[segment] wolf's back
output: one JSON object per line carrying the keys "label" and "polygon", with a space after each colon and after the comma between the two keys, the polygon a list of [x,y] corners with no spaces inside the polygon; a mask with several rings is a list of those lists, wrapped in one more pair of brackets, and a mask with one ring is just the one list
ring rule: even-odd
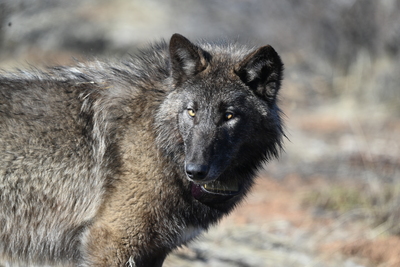
{"label": "wolf's back", "polygon": [[35,260],[45,261],[50,258],[65,257],[76,260],[79,230],[84,228],[94,216],[100,201],[103,182],[99,176],[93,176],[94,164],[91,154],[91,140],[86,134],[85,118],[80,117],[81,100],[79,100],[79,90],[70,90],[72,85],[50,80],[42,80],[45,77],[33,76],[29,78],[18,78],[2,77],[0,81],[0,254],[12,255],[13,259],[24,258],[28,253]]}

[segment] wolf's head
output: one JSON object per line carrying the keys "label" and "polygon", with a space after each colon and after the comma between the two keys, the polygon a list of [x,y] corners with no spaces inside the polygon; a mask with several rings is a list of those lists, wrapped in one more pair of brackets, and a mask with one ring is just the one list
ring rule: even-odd
{"label": "wolf's head", "polygon": [[206,43],[194,44],[181,35],[175,34],[171,39],[169,47],[170,61],[170,83],[171,90],[158,112],[159,128],[158,142],[166,154],[176,162],[189,183],[193,197],[208,205],[223,202],[246,191],[252,183],[252,178],[262,162],[277,154],[281,146],[282,127],[276,100],[282,77],[283,65],[278,55],[270,45],[252,50],[230,44],[222,44],[218,45]]}

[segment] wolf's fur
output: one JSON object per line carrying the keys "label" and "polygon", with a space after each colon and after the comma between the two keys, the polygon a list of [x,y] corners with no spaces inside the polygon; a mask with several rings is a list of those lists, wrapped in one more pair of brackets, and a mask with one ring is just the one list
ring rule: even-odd
{"label": "wolf's fur", "polygon": [[[252,184],[255,173],[264,161],[276,156],[281,145],[282,127],[276,100],[282,75],[282,62],[270,45],[256,49],[232,43],[214,43],[200,42],[195,45],[176,33],[168,45],[162,41],[124,63],[106,63],[96,61],[71,67],[56,67],[43,72],[35,70],[3,73],[0,79],[0,259],[13,265],[40,264],[84,266],[161,266],[166,255],[174,248],[188,241],[229,212],[244,196]],[[203,184],[212,189],[212,193],[204,191]]]}

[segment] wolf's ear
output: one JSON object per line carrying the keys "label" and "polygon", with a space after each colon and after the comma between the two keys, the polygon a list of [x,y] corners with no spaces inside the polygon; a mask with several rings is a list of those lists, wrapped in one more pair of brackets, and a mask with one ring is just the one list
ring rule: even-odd
{"label": "wolf's ear", "polygon": [[277,94],[281,83],[283,72],[283,64],[279,56],[271,46],[267,45],[260,48],[250,54],[241,62],[235,66],[235,71],[242,81],[254,91],[258,95],[268,101],[272,101],[275,100]]}
{"label": "wolf's ear", "polygon": [[180,83],[188,77],[198,74],[206,68],[208,63],[205,57],[206,53],[200,48],[193,44],[187,39],[183,36],[179,34],[174,34],[171,38],[169,47],[171,66],[171,74],[176,83]]}

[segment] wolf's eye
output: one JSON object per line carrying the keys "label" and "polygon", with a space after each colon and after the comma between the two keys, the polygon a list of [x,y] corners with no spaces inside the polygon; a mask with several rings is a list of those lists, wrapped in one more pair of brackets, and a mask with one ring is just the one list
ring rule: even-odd
{"label": "wolf's eye", "polygon": [[233,118],[234,116],[234,114],[230,112],[226,112],[224,115],[225,120],[229,120]]}
{"label": "wolf's eye", "polygon": [[194,117],[195,117],[196,113],[193,109],[188,109],[187,111],[189,115],[189,116]]}

